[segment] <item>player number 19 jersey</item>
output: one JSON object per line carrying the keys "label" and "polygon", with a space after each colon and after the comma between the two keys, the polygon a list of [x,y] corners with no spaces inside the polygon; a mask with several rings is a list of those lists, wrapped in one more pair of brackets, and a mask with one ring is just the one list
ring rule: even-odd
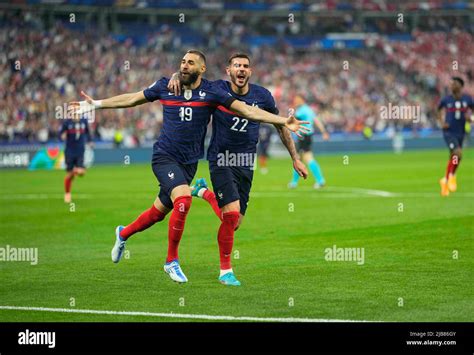
{"label": "player number 19 jersey", "polygon": [[156,100],[160,101],[163,107],[163,126],[158,139],[153,148],[154,153],[163,153],[171,156],[178,162],[184,164],[189,164],[194,163],[204,156],[204,141],[208,123],[212,114],[215,110],[217,106],[222,106],[228,109],[235,99],[228,93],[218,88],[211,82],[205,79],[202,79],[200,86],[193,90],[184,90],[181,95],[176,96],[166,88],[170,79],[162,78],[143,91],[146,99],[151,102]]}

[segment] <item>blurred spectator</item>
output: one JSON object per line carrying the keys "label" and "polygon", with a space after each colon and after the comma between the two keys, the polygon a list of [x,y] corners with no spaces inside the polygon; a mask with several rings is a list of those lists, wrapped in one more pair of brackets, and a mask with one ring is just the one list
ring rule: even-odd
{"label": "blurred spectator", "polygon": [[[315,48],[297,49],[280,42],[275,46],[245,47],[241,41],[246,35],[257,33],[257,28],[276,35],[301,33],[306,27],[313,31],[318,25],[319,19],[309,17],[315,26],[279,27],[271,21],[262,21],[256,26],[247,25],[254,19],[228,15],[221,18],[213,17],[193,29],[208,39],[208,71],[205,76],[212,80],[224,78],[228,57],[235,51],[247,51],[252,55],[253,76],[251,80],[268,88],[273,92],[281,113],[286,112],[295,93],[301,93],[325,121],[330,131],[361,132],[368,126],[375,132],[393,129],[393,122],[381,120],[379,116],[380,107],[389,103],[400,105],[421,105],[422,120],[415,125],[411,121],[397,122],[398,127],[406,126],[415,130],[424,127],[435,127],[436,104],[440,95],[445,93],[451,75],[463,76],[466,81],[466,91],[473,93],[474,41],[472,34],[456,30],[449,32],[413,32],[414,42],[390,42],[382,37],[371,42],[364,50],[350,50],[322,51]],[[15,15],[4,13],[0,34],[1,49],[0,58],[0,142],[44,142],[57,140],[66,102],[79,100],[81,89],[98,99],[128,92],[142,90],[163,76],[169,76],[177,70],[181,56],[189,48],[179,40],[173,28],[162,24],[155,32],[148,35],[144,44],[136,45],[130,39],[120,42],[110,34],[101,32],[93,26],[82,31],[67,29],[60,21],[47,30],[39,17],[27,12],[21,12]],[[91,127],[97,139],[131,147],[138,146],[156,139],[162,124],[162,112],[159,102],[129,109],[98,111]],[[390,6],[381,1],[357,1],[355,6],[371,4],[380,7]],[[347,15],[338,26],[354,27],[352,17]],[[336,1],[319,1],[329,9],[343,3]],[[454,61],[459,65],[454,70]]]}

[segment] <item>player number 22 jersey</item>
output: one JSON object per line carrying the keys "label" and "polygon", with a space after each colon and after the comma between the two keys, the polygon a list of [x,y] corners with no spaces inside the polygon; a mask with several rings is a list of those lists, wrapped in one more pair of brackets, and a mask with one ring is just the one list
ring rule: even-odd
{"label": "player number 22 jersey", "polygon": [[[218,161],[218,154],[235,153],[243,153],[254,154],[256,151],[256,145],[258,141],[260,124],[242,117],[226,108],[222,106],[218,106],[213,116],[213,121],[212,126],[213,130],[210,145],[208,149],[207,158],[210,161]],[[225,91],[231,95],[236,99],[244,102],[248,105],[255,106],[274,114],[278,114],[274,99],[269,91],[263,87],[254,84],[250,84],[249,91],[244,95],[239,95],[232,91],[229,81],[219,80],[213,82],[217,87]]]}

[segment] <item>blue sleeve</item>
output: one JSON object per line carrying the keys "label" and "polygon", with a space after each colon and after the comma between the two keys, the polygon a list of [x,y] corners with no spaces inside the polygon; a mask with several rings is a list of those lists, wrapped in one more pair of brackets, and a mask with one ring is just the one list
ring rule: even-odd
{"label": "blue sleeve", "polygon": [[279,114],[279,111],[277,107],[274,99],[272,95],[268,90],[267,92],[267,96],[266,105],[264,109],[268,112],[277,115]]}
{"label": "blue sleeve", "polygon": [[212,93],[213,99],[216,103],[223,106],[228,109],[229,109],[232,103],[236,100],[230,93],[225,90],[223,90],[219,84],[224,81],[220,80],[219,80],[214,82],[210,82],[210,92]]}
{"label": "blue sleeve", "polygon": [[150,102],[156,101],[157,100],[161,98],[161,92],[168,87],[167,86],[167,85],[169,81],[170,80],[164,77],[162,78],[151,85],[146,89],[143,92],[146,99]]}
{"label": "blue sleeve", "polygon": [[445,107],[446,105],[446,97],[442,98],[438,106],[438,110],[439,110]]}
{"label": "blue sleeve", "polygon": [[210,81],[211,85],[215,86],[216,88],[220,88],[224,90],[225,90],[226,86],[227,85],[225,80],[219,79],[218,80],[212,81]]}

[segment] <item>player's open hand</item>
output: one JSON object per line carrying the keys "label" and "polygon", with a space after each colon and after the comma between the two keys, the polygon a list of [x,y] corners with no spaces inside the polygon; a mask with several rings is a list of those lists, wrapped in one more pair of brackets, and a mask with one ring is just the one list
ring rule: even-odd
{"label": "player's open hand", "polygon": [[68,117],[75,119],[79,118],[85,114],[92,112],[101,106],[98,100],[94,100],[88,95],[85,92],[81,91],[81,95],[86,99],[83,101],[76,101],[68,103],[67,113],[68,111]]}
{"label": "player's open hand", "polygon": [[170,79],[167,87],[169,91],[174,93],[177,96],[181,95],[181,83],[179,80],[179,74],[175,73],[174,73]]}
{"label": "player's open hand", "polygon": [[291,115],[287,118],[285,125],[286,128],[295,133],[299,138],[302,138],[304,134],[306,134],[311,130],[307,127],[303,125],[307,124],[306,125],[310,123],[309,121],[302,121],[298,120],[295,116]]}
{"label": "player's open hand", "polygon": [[293,161],[293,166],[295,170],[298,174],[299,176],[304,178],[305,179],[306,179],[308,175],[308,171],[304,163],[298,159]]}
{"label": "player's open hand", "polygon": [[445,130],[449,129],[449,124],[445,122],[442,124],[442,129]]}
{"label": "player's open hand", "polygon": [[328,132],[324,132],[322,135],[322,137],[324,141],[328,141],[330,138],[330,136]]}

